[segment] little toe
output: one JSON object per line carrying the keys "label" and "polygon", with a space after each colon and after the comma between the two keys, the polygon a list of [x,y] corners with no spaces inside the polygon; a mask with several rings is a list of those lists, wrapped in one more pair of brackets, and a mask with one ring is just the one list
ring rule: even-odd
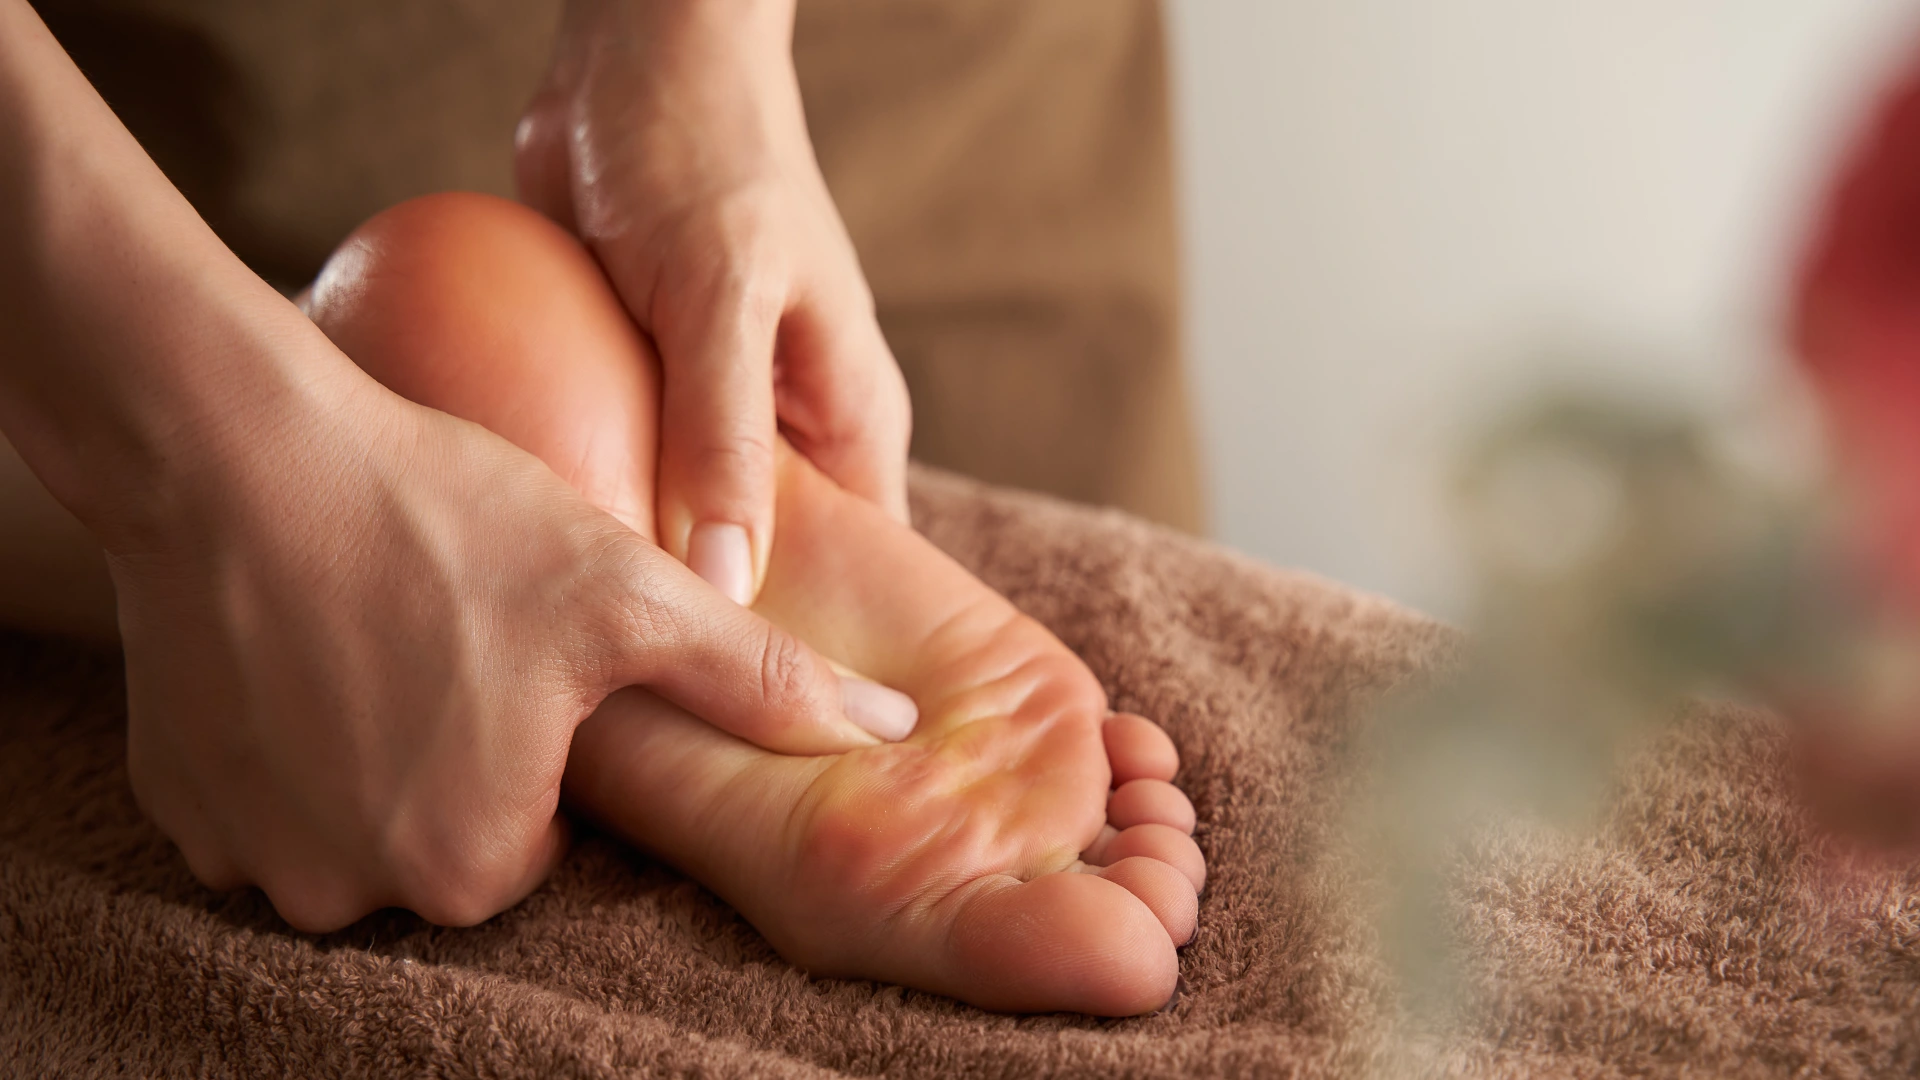
{"label": "little toe", "polygon": [[1191,833],[1196,825],[1195,811],[1187,797],[1170,783],[1149,779],[1138,779],[1124,783],[1109,796],[1108,823],[1117,829],[1124,830],[1136,825],[1154,823]]}
{"label": "little toe", "polygon": [[1089,851],[1085,861],[1096,866],[1106,866],[1137,857],[1151,858],[1168,864],[1184,874],[1196,892],[1204,891],[1207,875],[1205,859],[1197,845],[1189,835],[1165,825],[1151,823],[1133,826],[1110,837],[1102,836]]}
{"label": "little toe", "polygon": [[[1055,873],[1024,882],[980,881],[962,904],[947,938],[948,970],[937,989],[983,1008],[1005,1011],[1074,1011],[1103,1016],[1136,1015],[1153,1011],[1171,999],[1178,977],[1178,958],[1163,918],[1126,882],[1138,878],[1141,888],[1157,896],[1172,891],[1146,874],[1128,873],[1120,883],[1091,874]],[[1162,901],[1173,910],[1178,900]]]}
{"label": "little toe", "polygon": [[1137,779],[1171,781],[1179,767],[1178,754],[1171,740],[1159,726],[1146,718],[1131,713],[1114,713],[1105,722],[1103,734],[1115,786]]}
{"label": "little toe", "polygon": [[1159,920],[1171,942],[1184,945],[1191,940],[1197,928],[1198,897],[1192,883],[1186,876],[1169,864],[1153,858],[1131,857],[1122,859],[1098,870],[1097,876],[1121,885],[1145,903]]}

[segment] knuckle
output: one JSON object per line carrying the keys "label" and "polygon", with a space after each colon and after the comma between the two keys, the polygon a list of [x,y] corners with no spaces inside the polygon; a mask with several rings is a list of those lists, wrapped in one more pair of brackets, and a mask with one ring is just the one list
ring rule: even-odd
{"label": "knuckle", "polygon": [[204,887],[216,891],[226,891],[243,887],[248,881],[236,864],[218,844],[205,837],[183,833],[173,838],[192,874]]}
{"label": "knuckle", "polygon": [[631,538],[607,535],[594,542],[583,561],[584,572],[577,579],[589,593],[575,601],[581,610],[578,637],[591,646],[578,655],[603,663],[654,655],[662,644],[682,639],[687,629],[679,606],[671,602],[654,561],[658,552],[640,550]]}
{"label": "knuckle", "polygon": [[399,903],[433,924],[447,926],[471,926],[496,913],[487,906],[489,873],[452,853],[436,854],[413,852],[396,859],[392,871],[399,884],[397,891]]}
{"label": "knuckle", "polygon": [[723,278],[725,300],[738,312],[738,316],[745,325],[755,328],[764,328],[779,321],[786,305],[786,275],[782,266],[772,257],[751,251],[732,257],[725,264]]}
{"label": "knuckle", "polygon": [[305,872],[295,875],[262,875],[261,888],[283,920],[300,932],[319,934],[337,930],[355,921],[373,909],[374,905],[365,900],[356,886],[347,882],[343,875]]}
{"label": "knuckle", "polygon": [[404,905],[428,922],[438,926],[465,927],[477,925],[497,914],[505,905],[494,902],[488,889],[476,885],[465,887],[448,885],[407,897]]}
{"label": "knuckle", "polygon": [[[490,838],[487,830],[461,827],[452,835],[418,837],[394,847],[391,869],[400,903],[433,924],[448,926],[473,926],[490,919],[516,902],[526,879],[541,851],[550,811],[544,819],[537,814],[499,830]],[[557,786],[551,800],[557,809]]]}
{"label": "knuckle", "polygon": [[693,449],[689,462],[698,473],[705,475],[727,475],[752,486],[771,485],[775,446],[771,434],[754,431],[740,431],[730,434],[722,440],[702,443]]}
{"label": "knuckle", "polygon": [[783,242],[777,198],[758,186],[750,186],[718,198],[711,209],[711,234],[707,242],[711,289],[717,300],[735,308],[744,319],[772,321],[778,318],[785,306],[792,267]]}
{"label": "knuckle", "polygon": [[486,921],[507,908],[517,899],[515,888],[522,876],[520,863],[500,860],[480,864],[466,863],[420,868],[416,873],[417,885],[401,892],[403,905],[435,925],[458,927],[472,926]]}
{"label": "knuckle", "polygon": [[713,196],[707,207],[707,213],[715,239],[719,241],[721,250],[729,253],[754,250],[766,246],[767,239],[778,232],[785,215],[784,199],[777,182],[765,180],[753,180],[736,184]]}
{"label": "knuckle", "polygon": [[798,639],[777,627],[767,624],[763,639],[760,670],[762,700],[771,715],[795,723],[811,715],[817,707],[819,675],[814,657]]}
{"label": "knuckle", "polygon": [[618,591],[612,599],[611,612],[616,621],[608,630],[608,639],[626,652],[646,656],[654,655],[691,635],[690,614],[660,595],[662,590],[656,582],[646,579],[633,588]]}
{"label": "knuckle", "polygon": [[790,390],[782,403],[782,412],[799,411],[804,435],[811,444],[866,449],[905,456],[912,428],[910,393],[905,378],[890,352],[882,344],[875,350],[854,350],[835,358],[826,378],[799,390]]}

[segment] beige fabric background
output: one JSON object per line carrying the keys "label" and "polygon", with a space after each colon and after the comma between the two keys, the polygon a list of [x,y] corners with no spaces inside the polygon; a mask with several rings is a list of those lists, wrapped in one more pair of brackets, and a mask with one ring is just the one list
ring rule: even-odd
{"label": "beige fabric background", "polygon": [[[1178,292],[1164,42],[1155,0],[802,0],[794,48],[819,158],[872,280],[884,327],[916,400],[915,457],[987,479],[1123,508],[1192,530],[1202,525],[1194,447],[1178,356]],[[553,0],[339,0],[287,3],[252,0],[38,0],[37,7],[109,101],[225,239],[260,273],[289,291],[307,281],[339,238],[372,212],[413,195],[452,188],[511,194],[510,133],[544,66],[559,8]]]}

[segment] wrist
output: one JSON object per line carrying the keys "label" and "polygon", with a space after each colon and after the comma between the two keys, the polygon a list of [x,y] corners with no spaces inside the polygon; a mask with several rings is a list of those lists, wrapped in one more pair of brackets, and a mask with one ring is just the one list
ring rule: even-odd
{"label": "wrist", "polygon": [[715,50],[752,55],[763,61],[778,56],[789,60],[797,0],[568,0],[562,22],[562,41],[584,42],[596,38],[631,35],[657,52],[676,53]]}
{"label": "wrist", "polygon": [[793,0],[570,0],[548,78],[528,114],[565,137],[527,142],[549,153],[564,145],[572,183],[571,226],[598,251],[644,245],[651,229],[683,210],[774,177],[818,178],[791,52]]}
{"label": "wrist", "polygon": [[610,98],[593,104],[614,109],[612,116],[648,128],[654,118],[680,116],[705,123],[728,114],[771,114],[772,123],[784,127],[789,116],[799,116],[799,92],[791,52],[796,0],[569,0],[563,17],[550,81],[568,94]]}
{"label": "wrist", "polygon": [[284,327],[244,324],[227,326],[188,362],[189,372],[169,377],[166,394],[112,419],[102,443],[114,468],[89,470],[74,498],[75,513],[115,556],[164,555],[220,533],[226,524],[245,521],[283,528],[332,473],[347,472],[351,461],[379,445],[387,428],[379,422],[384,393],[312,328]]}
{"label": "wrist", "polygon": [[0,257],[0,427],[42,482],[107,545],[155,519],[186,477],[247,451],[240,445],[267,436],[276,418],[316,407],[315,397],[352,368],[294,308],[251,273],[220,243],[121,125],[32,14],[10,5],[0,12]]}
{"label": "wrist", "polygon": [[162,349],[149,350],[139,365],[122,365],[104,376],[122,382],[114,392],[76,396],[64,388],[29,397],[26,410],[8,409],[7,435],[46,487],[111,554],[128,555],[168,550],[213,514],[238,509],[263,482],[277,474],[292,483],[299,463],[328,457],[329,433],[348,417],[365,411],[351,383],[364,380],[343,357],[334,357],[344,372],[330,374],[324,356],[302,357],[286,330],[238,322],[198,325],[196,348],[162,357]]}
{"label": "wrist", "polygon": [[34,220],[17,234],[15,271],[0,304],[9,355],[0,366],[0,426],[49,490],[109,548],[140,545],[139,536],[162,529],[167,510],[204,477],[245,461],[301,418],[332,409],[354,373],[348,363],[294,307],[243,267],[172,193],[113,190],[108,162],[79,153],[55,172],[73,198],[52,190],[34,201]]}

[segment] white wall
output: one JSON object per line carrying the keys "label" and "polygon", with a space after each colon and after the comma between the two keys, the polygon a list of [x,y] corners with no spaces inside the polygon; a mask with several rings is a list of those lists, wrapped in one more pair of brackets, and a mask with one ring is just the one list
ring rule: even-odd
{"label": "white wall", "polygon": [[1915,21],[1912,0],[1170,0],[1181,128],[1190,346],[1218,539],[1277,563],[1306,567],[1445,614],[1459,611],[1462,585],[1450,559],[1438,484],[1442,458],[1464,418],[1543,382],[1605,364],[1606,373],[1712,404],[1733,400],[1763,381],[1771,359],[1773,301],[1809,202],[1879,72],[1906,50]]}

